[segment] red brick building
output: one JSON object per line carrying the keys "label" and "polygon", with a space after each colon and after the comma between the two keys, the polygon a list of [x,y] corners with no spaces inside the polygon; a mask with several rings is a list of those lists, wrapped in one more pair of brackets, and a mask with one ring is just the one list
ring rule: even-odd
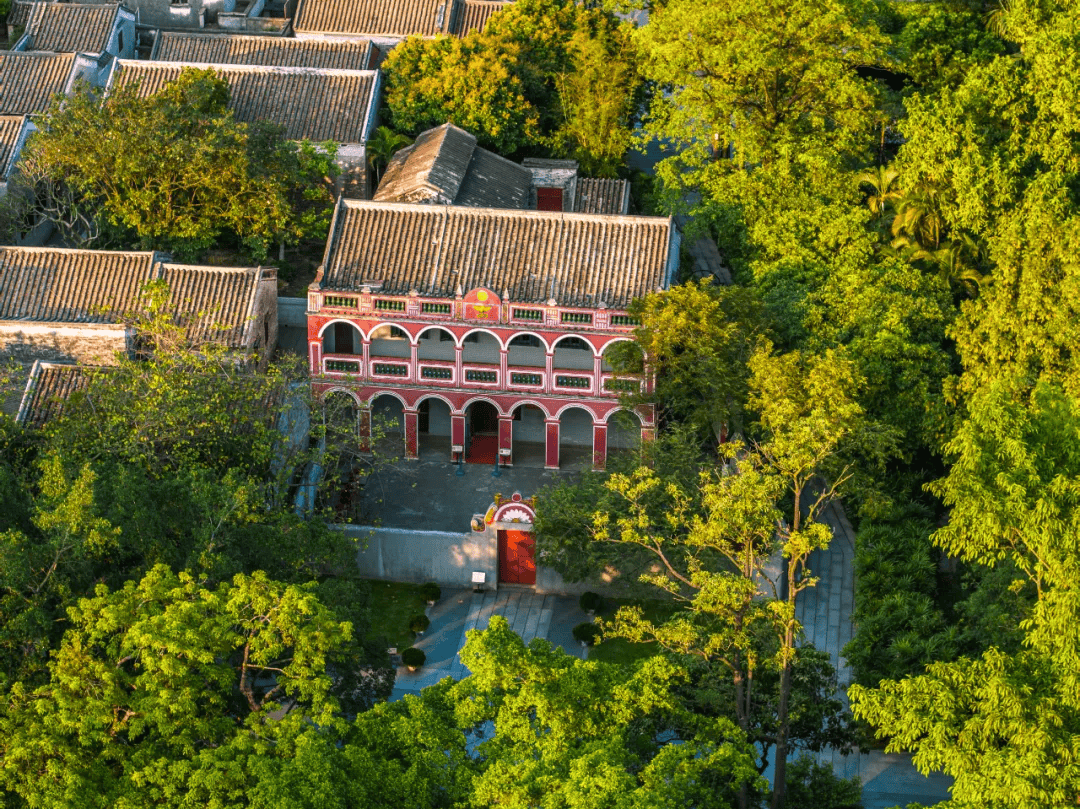
{"label": "red brick building", "polygon": [[348,395],[355,404],[362,442],[372,412],[382,414],[402,437],[406,457],[415,458],[422,449],[445,451],[447,459],[512,464],[515,459],[541,460],[546,468],[559,468],[561,454],[588,452],[593,467],[603,467],[609,448],[652,436],[655,425],[651,407],[631,414],[632,432],[612,418],[620,409],[620,385],[648,384],[648,380],[615,379],[604,355],[613,344],[632,339],[633,325],[626,311],[633,298],[670,286],[678,263],[678,235],[670,219],[343,200],[336,211],[324,260],[308,296],[308,336],[310,367],[315,386],[327,395]]}

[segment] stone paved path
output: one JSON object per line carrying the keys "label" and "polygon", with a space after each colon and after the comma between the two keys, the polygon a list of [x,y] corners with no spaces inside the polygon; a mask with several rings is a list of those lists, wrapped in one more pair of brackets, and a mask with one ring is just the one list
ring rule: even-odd
{"label": "stone paved path", "polygon": [[[548,638],[549,634],[564,635],[562,624],[574,618],[568,613],[577,613],[576,601],[573,609],[567,610],[568,598],[550,594],[536,593],[530,588],[514,588],[503,585],[497,592],[489,590],[482,593],[454,591],[428,611],[432,622],[424,637],[417,640],[415,645],[425,650],[429,659],[418,672],[409,672],[406,667],[399,667],[392,698],[399,698],[405,693],[416,693],[448,676],[458,680],[468,675],[468,671],[460,661],[459,651],[466,641],[466,633],[472,629],[486,629],[493,615],[504,616],[513,631],[523,638],[526,644],[535,638]],[[560,625],[552,629],[553,617],[560,615]]]}
{"label": "stone paved path", "polygon": [[[851,619],[854,603],[854,532],[841,507],[834,503],[824,512],[823,519],[833,530],[834,539],[826,551],[812,553],[808,566],[820,579],[816,587],[803,592],[797,611],[797,615],[809,640],[819,649],[829,652],[837,671],[838,681],[846,706],[846,688],[852,681],[851,671],[841,654],[841,649],[852,637],[853,628]],[[914,768],[907,754],[885,754],[879,751],[842,756],[834,750],[828,750],[819,755],[819,760],[830,764],[839,776],[846,778],[858,775],[863,783],[863,809],[885,809],[914,802],[931,805],[948,799],[951,778],[939,773],[923,776]]]}

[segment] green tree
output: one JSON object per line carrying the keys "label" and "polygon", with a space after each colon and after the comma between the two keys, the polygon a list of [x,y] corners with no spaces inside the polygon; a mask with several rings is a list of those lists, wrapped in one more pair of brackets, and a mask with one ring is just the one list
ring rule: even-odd
{"label": "green tree", "polygon": [[308,588],[289,587],[259,574],[235,577],[233,582],[208,590],[186,573],[176,575],[161,565],[117,592],[99,585],[93,598],[83,599],[69,610],[71,625],[50,665],[50,682],[34,690],[15,684],[1,719],[0,767],[5,787],[31,805],[130,806],[193,800],[209,805],[238,805],[231,790],[243,785],[245,764],[235,744],[272,756],[274,739],[295,732],[309,721],[332,727],[336,702],[328,695],[332,683],[326,673],[327,656],[350,636],[351,626],[337,622]]}
{"label": "green tree", "polygon": [[385,126],[379,126],[366,144],[369,164],[377,174],[375,180],[377,184],[385,168],[396,152],[412,143],[411,139],[401,134],[397,133]]}
{"label": "green tree", "polygon": [[751,290],[738,287],[722,287],[703,281],[681,285],[660,293],[652,293],[631,303],[630,314],[641,323],[634,331],[635,343],[618,343],[608,354],[616,375],[631,376],[642,373],[642,351],[655,378],[654,394],[629,397],[630,404],[657,401],[665,417],[691,424],[703,436],[718,435],[740,425],[747,396],[748,359],[767,332],[765,311]]}
{"label": "green tree", "polygon": [[[647,551],[657,560],[657,572],[642,574],[642,580],[666,591],[685,608],[663,624],[648,620],[639,609],[622,609],[610,631],[633,641],[657,641],[663,649],[727,669],[731,679],[736,724],[763,750],[761,768],[774,747],[775,777],[772,806],[783,806],[786,761],[793,735],[796,650],[801,630],[794,613],[799,594],[817,583],[806,562],[813,551],[828,546],[832,531],[820,521],[822,511],[852,477],[852,466],[843,456],[844,447],[863,433],[865,418],[855,398],[861,381],[851,363],[830,352],[822,356],[774,355],[764,347],[750,358],[749,408],[759,416],[754,426],[756,441],[721,444],[722,469],[704,473],[689,489],[659,477],[655,470],[643,465],[629,474],[613,473],[604,486],[618,498],[593,516],[593,539]],[[763,703],[752,698],[763,668],[775,672],[775,697],[768,701],[769,714],[755,715]],[[811,743],[820,745],[823,720],[819,713]],[[740,791],[740,806],[749,806],[750,790]]]}
{"label": "green tree", "polygon": [[115,88],[106,98],[86,87],[50,107],[20,156],[19,182],[28,188],[12,197],[36,205],[35,211],[51,220],[69,242],[90,245],[110,244],[171,251],[190,261],[227,234],[247,247],[258,261],[266,256],[269,243],[325,237],[333,196],[324,179],[332,172],[333,144],[324,144],[321,151],[284,141],[279,130],[266,122],[251,126],[236,123],[228,108],[228,84],[209,70],[184,69],[179,78],[151,96],[140,98],[136,87]]}
{"label": "green tree", "polygon": [[1080,488],[1080,407],[1058,387],[1044,384],[1035,389],[1030,405],[1016,399],[1012,386],[1002,382],[979,393],[969,401],[969,416],[947,448],[953,467],[934,489],[952,509],[948,525],[934,536],[944,551],[965,561],[993,567],[1008,560],[1036,595],[1023,618],[1024,642],[1019,652],[991,648],[978,657],[931,665],[923,675],[899,681],[885,681],[873,690],[853,685],[850,694],[854,713],[870,722],[880,736],[889,738],[888,750],[910,750],[921,770],[942,769],[954,777],[953,802],[959,806],[1035,807],[1072,805],[1080,789],[1076,750],[1080,661],[1078,561],[1076,510]]}
{"label": "green tree", "polygon": [[679,669],[663,658],[651,658],[630,671],[612,665],[581,661],[539,640],[526,647],[502,617],[495,616],[485,633],[472,632],[460,655],[473,674],[455,687],[458,719],[465,727],[476,730],[489,721],[495,732],[477,746],[478,759],[485,763],[472,786],[472,805],[523,805],[672,807],[689,805],[718,808],[732,806],[740,783],[747,782],[760,790],[762,782],[753,766],[753,752],[738,729],[724,719],[699,719],[679,745],[660,741],[679,719],[682,709],[672,690],[683,676]]}
{"label": "green tree", "polygon": [[[779,160],[827,163],[836,156],[858,153],[874,114],[874,90],[853,71],[854,66],[878,62],[883,41],[871,18],[869,5],[838,0],[801,0],[795,3],[768,0],[764,3],[674,0],[651,10],[649,24],[637,32],[644,73],[664,91],[654,94],[645,133],[671,142],[682,153],[668,160],[664,180],[676,180],[679,169],[689,173],[677,185],[700,189],[709,172],[724,173]],[[737,159],[716,161],[733,151]]]}
{"label": "green tree", "polygon": [[460,39],[440,36],[432,40],[411,39],[392,51],[383,66],[387,76],[386,97],[394,130],[414,134],[449,121],[477,136],[480,145],[507,156],[551,150],[580,160],[584,168],[608,176],[622,166],[641,89],[626,28],[614,15],[595,7],[577,5],[567,0],[524,0],[494,14],[483,32],[475,31]]}

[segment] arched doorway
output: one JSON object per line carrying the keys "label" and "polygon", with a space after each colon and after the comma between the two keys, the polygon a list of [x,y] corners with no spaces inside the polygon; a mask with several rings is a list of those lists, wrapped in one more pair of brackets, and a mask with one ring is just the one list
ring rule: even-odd
{"label": "arched doorway", "polygon": [[628,410],[618,410],[607,419],[607,454],[609,460],[618,455],[636,455],[641,448],[641,439],[642,421],[636,413]]}
{"label": "arched doorway", "polygon": [[379,394],[372,398],[370,405],[371,409],[371,423],[372,445],[375,452],[390,457],[403,457],[405,452],[404,406],[400,399],[390,394]]}
{"label": "arched doorway", "polygon": [[465,412],[466,432],[466,463],[495,464],[498,454],[499,410],[488,401],[478,400],[469,404]]}
{"label": "arched doorway", "polygon": [[451,409],[447,402],[436,396],[430,396],[421,400],[417,405],[418,456],[423,460],[444,461],[450,456],[452,429]]}
{"label": "arched doorway", "polygon": [[559,418],[559,469],[586,470],[592,467],[593,419],[592,413],[581,407],[570,407],[562,411]]}
{"label": "arched doorway", "polygon": [[512,456],[514,465],[533,468],[543,468],[545,462],[546,412],[536,404],[523,404],[516,407],[513,412],[512,431]]}

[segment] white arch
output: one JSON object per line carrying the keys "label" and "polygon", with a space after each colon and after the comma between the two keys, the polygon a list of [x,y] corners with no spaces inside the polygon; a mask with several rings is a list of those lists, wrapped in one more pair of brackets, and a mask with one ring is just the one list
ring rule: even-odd
{"label": "white arch", "polygon": [[551,348],[552,354],[557,348],[559,343],[567,339],[574,338],[581,340],[591,349],[592,349],[594,357],[602,356],[591,342],[581,335],[569,334],[565,334],[558,338],[552,343]]}
{"label": "white arch", "polygon": [[500,348],[500,350],[505,350],[506,346],[498,336],[498,335],[489,329],[480,327],[476,327],[469,330],[458,339],[457,346],[463,346],[466,337],[473,333],[480,332],[488,334],[493,337]]}
{"label": "white arch", "polygon": [[457,339],[451,330],[444,326],[428,324],[421,327],[414,336],[408,330],[404,330],[410,335],[410,340],[414,345],[418,345],[419,340],[423,334],[430,330],[438,330],[448,333],[454,340],[457,345]]}
{"label": "white arch", "polygon": [[424,393],[415,403],[414,408],[418,408],[420,403],[428,399],[434,398],[444,402],[448,407],[449,411],[453,414],[455,412],[453,403],[445,397],[437,393]]}
{"label": "white arch", "polygon": [[510,336],[506,343],[507,348],[510,347],[514,339],[520,336],[531,336],[535,337],[540,341],[546,353],[552,350],[552,346],[538,333],[530,331],[522,331],[520,332],[516,332]]}
{"label": "white arch", "polygon": [[323,325],[318,332],[318,336],[321,342],[326,330],[335,323],[346,323],[360,333],[362,338],[366,339],[366,336],[363,331],[354,322],[344,318],[334,318]]}
{"label": "white arch", "polygon": [[573,409],[582,409],[591,416],[593,422],[595,423],[601,420],[591,408],[584,404],[576,402],[572,403],[569,403],[560,408],[554,416],[555,419],[561,419],[562,414],[568,410]]}
{"label": "white arch", "polygon": [[468,400],[464,403],[460,412],[462,414],[466,413],[469,407],[474,403],[478,401],[483,401],[489,403],[495,407],[500,416],[506,415],[503,410],[496,401],[484,396],[477,396]]}
{"label": "white arch", "polygon": [[[602,356],[609,348],[617,343],[625,342],[636,343],[636,340],[630,337],[615,337],[604,343],[600,348],[600,355]],[[644,351],[642,349],[642,355],[644,355]]]}
{"label": "white arch", "polygon": [[351,397],[358,408],[363,409],[365,406],[358,395],[353,390],[338,386],[333,386],[323,391],[320,398],[324,401],[331,393],[344,393]]}
{"label": "white arch", "polygon": [[397,328],[406,334],[410,344],[415,344],[417,339],[404,324],[397,322],[393,322],[381,321],[370,328],[364,338],[372,341],[374,332],[385,326],[389,326]]}
{"label": "white arch", "polygon": [[634,416],[637,420],[640,427],[644,427],[648,426],[644,417],[634,409],[618,406],[609,411],[607,415],[602,420],[607,424],[615,414],[621,412],[625,412]]}
{"label": "white arch", "polygon": [[376,399],[385,395],[390,396],[396,399],[401,403],[403,410],[408,410],[409,408],[407,403],[401,395],[392,391],[386,390],[384,391],[379,391],[373,394],[368,398],[367,407],[371,407]]}
{"label": "white arch", "polygon": [[511,416],[518,407],[526,405],[530,405],[538,408],[544,415],[545,420],[551,418],[549,411],[540,402],[529,400],[517,401],[509,410]]}

